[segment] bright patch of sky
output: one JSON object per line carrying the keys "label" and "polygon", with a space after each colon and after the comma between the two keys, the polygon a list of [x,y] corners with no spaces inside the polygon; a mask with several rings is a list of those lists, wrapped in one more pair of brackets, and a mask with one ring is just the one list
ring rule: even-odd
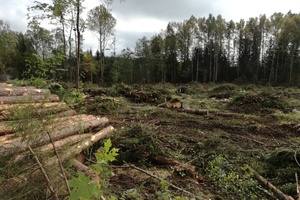
{"label": "bright patch of sky", "polygon": [[[124,48],[129,47],[133,50],[136,41],[144,36],[150,39],[152,35],[159,33],[161,30],[166,28],[168,22],[175,21],[183,21],[193,15],[197,18],[200,17],[206,17],[211,13],[215,17],[220,14],[227,21],[232,20],[237,22],[241,19],[247,20],[251,17],[259,17],[260,14],[265,14],[269,17],[276,12],[281,12],[285,14],[290,11],[293,13],[300,13],[300,0],[211,0],[130,0],[120,3],[120,0],[115,0],[112,9],[113,16],[117,19],[116,32],[116,45],[118,52]],[[25,32],[27,28],[27,7],[34,5],[34,0],[0,0],[0,19],[9,22],[10,26],[12,30]],[[85,49],[97,49],[98,45],[97,37],[93,34],[85,30],[85,36],[84,45]],[[86,9],[85,14],[89,10],[99,5],[102,1],[88,0],[84,0],[84,6]],[[52,2],[49,0],[39,0],[42,2]]]}

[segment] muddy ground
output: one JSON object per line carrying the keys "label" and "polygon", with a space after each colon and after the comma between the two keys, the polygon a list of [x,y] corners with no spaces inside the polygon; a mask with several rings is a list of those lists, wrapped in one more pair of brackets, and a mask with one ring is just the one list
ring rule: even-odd
{"label": "muddy ground", "polygon": [[[268,87],[249,85],[240,86],[231,84],[209,85],[196,84],[184,85],[178,85],[162,84],[154,86],[128,86],[122,84],[110,88],[94,89],[86,90],[86,100],[76,107],[78,111],[107,117],[116,130],[111,137],[113,146],[120,149],[117,161],[113,163],[113,173],[107,193],[113,194],[120,199],[276,199],[272,192],[259,185],[249,172],[245,171],[245,166],[252,168],[286,194],[292,196],[296,195],[296,186],[295,173],[299,173],[298,158],[300,142],[298,128],[300,116],[299,88]],[[181,103],[181,108],[174,106],[157,106],[175,99]],[[161,179],[157,179],[144,172],[139,171],[135,167],[142,169]],[[202,111],[197,114],[178,111],[193,110]],[[165,182],[170,183],[179,188],[168,186]]]}

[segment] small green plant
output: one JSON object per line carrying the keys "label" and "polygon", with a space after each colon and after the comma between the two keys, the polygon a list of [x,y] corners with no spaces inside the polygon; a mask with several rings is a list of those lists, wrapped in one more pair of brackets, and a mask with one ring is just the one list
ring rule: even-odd
{"label": "small green plant", "polygon": [[82,102],[84,98],[84,96],[83,92],[79,89],[70,89],[68,88],[66,89],[62,87],[61,87],[55,92],[60,98],[60,99],[68,104],[72,105],[73,104]]}
{"label": "small green plant", "polygon": [[252,173],[247,170],[247,166],[240,167],[236,167],[231,163],[229,161],[226,157],[220,155],[216,157],[208,163],[208,167],[207,169],[208,173],[207,176],[209,181],[210,181],[219,188],[224,196],[229,199],[265,199],[261,196],[256,192],[258,185],[257,181],[252,178]]}
{"label": "small green plant", "polygon": [[189,198],[185,197],[175,196],[174,198],[174,196],[171,191],[170,192],[169,186],[166,182],[165,180],[161,180],[160,182],[161,188],[156,193],[157,199],[168,200],[172,199],[177,200],[186,200]]}
{"label": "small green plant", "polygon": [[[118,154],[118,149],[112,148],[112,144],[110,139],[104,142],[104,145],[99,153],[95,153],[96,163],[90,166],[94,173],[101,176],[101,183],[95,182],[88,176],[82,173],[78,173],[78,177],[74,177],[68,181],[71,191],[70,195],[69,200],[82,200],[99,199],[103,195],[103,191],[108,185],[109,178],[111,174],[110,162],[115,161]],[[113,200],[117,198],[110,195],[109,199]]]}

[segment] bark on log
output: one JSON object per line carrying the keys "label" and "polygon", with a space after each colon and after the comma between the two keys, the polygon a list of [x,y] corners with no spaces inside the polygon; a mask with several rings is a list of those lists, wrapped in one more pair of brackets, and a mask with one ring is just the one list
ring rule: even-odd
{"label": "bark on log", "polygon": [[33,103],[50,102],[59,102],[59,97],[56,95],[50,94],[52,95],[44,95],[26,96],[0,96],[0,104],[13,104],[26,103],[30,103],[35,102]]}
{"label": "bark on log", "polygon": [[[88,139],[83,140],[80,144],[74,146],[70,149],[61,154],[61,161],[63,162],[70,159],[73,156],[80,153],[81,151],[86,149],[96,142],[105,137],[114,131],[114,129],[111,125],[107,127],[98,132],[93,135]],[[8,191],[17,187],[19,188],[23,187],[27,184],[30,183],[30,177],[34,177],[38,176],[41,173],[38,169],[31,174],[29,176],[25,174],[20,174],[19,176],[8,179],[1,182],[0,183],[0,196],[2,196]],[[53,166],[58,164],[57,156],[53,156],[44,163],[45,167],[54,165]]]}
{"label": "bark on log", "polygon": [[69,109],[69,106],[64,102],[50,102],[48,103],[35,103],[17,104],[4,104],[0,105],[0,112],[3,111],[18,109],[22,109],[28,107],[30,107],[42,109],[53,108],[65,109]]}
{"label": "bark on log", "polygon": [[294,198],[285,194],[277,188],[271,183],[265,179],[265,178],[260,175],[254,170],[252,168],[248,167],[249,171],[252,173],[253,173],[254,178],[265,188],[269,190],[280,200],[294,200]]}
{"label": "bark on log", "polygon": [[192,165],[188,162],[187,163],[183,163],[179,161],[169,158],[168,158],[161,156],[154,156],[156,157],[151,157],[151,160],[158,164],[163,165],[175,166],[175,171],[180,172],[184,171],[185,172],[189,175],[195,179],[199,182],[203,182],[203,180],[200,175],[196,172],[196,167]]}
{"label": "bark on log", "polygon": [[37,95],[45,95],[50,94],[50,91],[47,89],[41,89],[33,88],[27,87],[29,88],[23,87],[3,87],[5,88],[0,87],[0,96],[20,96]]}
{"label": "bark on log", "polygon": [[0,136],[6,135],[8,134],[12,134],[14,132],[14,128],[13,127],[8,125],[8,123],[2,122],[0,122]]}
{"label": "bark on log", "polygon": [[[9,104],[10,107],[7,106],[6,109],[3,107],[4,110],[0,111],[0,116],[0,120],[5,121],[9,120],[9,118],[19,112],[20,109],[28,109],[28,115],[32,115],[32,117],[37,117],[49,115],[53,115],[53,117],[56,117],[63,116],[63,114],[59,115],[58,113],[60,113],[65,112],[65,116],[71,116],[76,114],[76,111],[72,110],[70,110],[69,106],[65,104],[55,103],[51,103],[53,104],[57,104],[56,106],[50,105],[52,107],[49,107],[49,105],[45,106],[41,104],[39,106],[32,104],[25,104],[16,106],[10,105]],[[0,110],[1,110],[1,104],[0,106]],[[57,116],[55,115],[58,114]]]}
{"label": "bark on log", "polygon": [[75,159],[73,159],[72,162],[73,166],[79,171],[83,172],[84,173],[92,179],[90,180],[92,180],[97,183],[100,183],[100,176],[98,175],[91,169],[77,160]]}
{"label": "bark on log", "polygon": [[[115,129],[111,126],[107,126],[109,127],[104,128],[100,131],[94,134],[89,138],[84,140],[78,144],[77,145],[71,146],[69,150],[61,154],[61,160],[64,161],[65,161],[69,159],[84,150],[88,148],[92,145],[97,142],[101,139],[112,133],[114,130]],[[57,160],[57,158],[55,157],[50,158],[52,159],[47,160],[45,164],[46,166],[50,166],[54,164]]]}
{"label": "bark on log", "polygon": [[[74,135],[70,136],[54,142],[56,149],[61,149],[67,145],[69,146],[82,141],[83,140],[91,137],[93,135],[90,133],[86,133],[88,134]],[[50,143],[43,146],[39,147],[38,147],[34,150],[37,152],[43,152],[52,151],[53,149],[53,145]],[[29,155],[29,153],[28,151],[21,154],[17,155],[13,162],[15,163],[20,161],[24,159],[25,157]]]}
{"label": "bark on log", "polygon": [[[88,117],[86,121],[75,122],[73,121],[69,121],[67,126],[63,123],[59,124],[51,125],[53,129],[50,133],[53,140],[54,141],[60,140],[66,137],[77,134],[83,131],[90,131],[90,129],[101,126],[103,126],[108,123],[108,119],[104,117],[102,118],[93,117],[91,120],[89,115]],[[29,145],[33,147],[41,146],[46,144],[49,142],[49,138],[47,134],[43,133],[41,133],[39,138],[37,138],[28,142],[22,140],[22,138],[17,138],[3,142],[1,146],[0,147],[0,154],[4,156],[5,155],[13,154],[23,152],[27,150],[27,145]]]}

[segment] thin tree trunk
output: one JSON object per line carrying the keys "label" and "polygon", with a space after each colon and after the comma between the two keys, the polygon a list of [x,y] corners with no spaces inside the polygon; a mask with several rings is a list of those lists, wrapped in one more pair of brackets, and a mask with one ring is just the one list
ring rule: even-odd
{"label": "thin tree trunk", "polygon": [[196,73],[196,80],[194,81],[198,82],[199,70],[199,48],[198,48],[196,53],[198,54],[196,54],[197,60]]}
{"label": "thin tree trunk", "polygon": [[291,81],[292,77],[293,65],[293,59],[294,61],[293,57],[294,59],[293,52],[292,50],[292,54],[290,66],[290,71],[289,76],[288,87],[292,86],[291,85],[291,83],[292,79]]}
{"label": "thin tree trunk", "polygon": [[76,67],[76,88],[79,89],[80,75],[80,41],[81,43],[80,39],[81,35],[80,37],[80,23],[79,25],[80,21],[80,0],[77,0],[77,6],[76,4],[77,12],[76,23],[77,39],[77,49],[76,54],[77,58]]}

